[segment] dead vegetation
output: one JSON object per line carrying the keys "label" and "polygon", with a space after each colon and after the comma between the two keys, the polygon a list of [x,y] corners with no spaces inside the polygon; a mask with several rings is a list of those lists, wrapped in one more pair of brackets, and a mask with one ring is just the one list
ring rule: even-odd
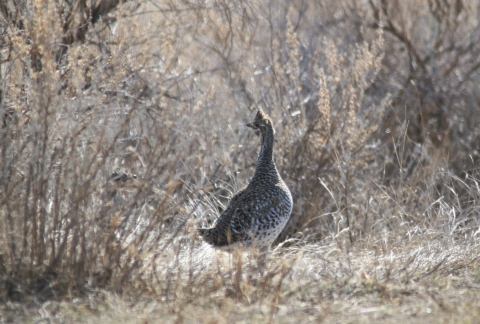
{"label": "dead vegetation", "polygon": [[[0,5],[0,144],[0,321],[103,322],[105,316],[112,322],[164,321],[177,322],[373,322],[473,322],[479,310],[479,207],[480,189],[478,181],[480,94],[480,55],[479,2],[457,0],[427,1],[214,1],[78,1],[52,0],[46,1],[6,1]],[[254,169],[259,140],[243,126],[259,106],[272,116],[277,131],[276,162],[295,199],[293,216],[263,269],[250,254],[226,255],[205,248],[195,234],[195,228],[213,221],[230,196],[246,182]]]}

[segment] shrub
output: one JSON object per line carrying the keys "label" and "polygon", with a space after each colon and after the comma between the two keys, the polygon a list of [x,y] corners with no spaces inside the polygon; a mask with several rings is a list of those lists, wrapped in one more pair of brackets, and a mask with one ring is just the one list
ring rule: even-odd
{"label": "shrub", "polygon": [[0,280],[4,299],[20,299],[29,294],[48,297],[82,293],[86,288],[107,287],[115,291],[141,287],[148,291],[148,283],[159,273],[183,272],[179,255],[199,244],[194,232],[197,223],[207,224],[220,214],[231,195],[249,180],[255,166],[258,141],[244,125],[260,106],[272,116],[277,131],[276,162],[296,201],[291,219],[277,243],[318,242],[349,248],[380,239],[405,240],[415,233],[434,231],[443,235],[474,236],[478,195],[476,167],[478,155],[478,71],[480,67],[478,19],[473,1],[425,1],[417,2],[355,1],[312,3],[305,1],[283,1],[274,6],[264,1],[218,1],[211,3],[120,1],[94,2],[51,0],[0,3],[1,71],[0,113],[2,117],[0,177]]}

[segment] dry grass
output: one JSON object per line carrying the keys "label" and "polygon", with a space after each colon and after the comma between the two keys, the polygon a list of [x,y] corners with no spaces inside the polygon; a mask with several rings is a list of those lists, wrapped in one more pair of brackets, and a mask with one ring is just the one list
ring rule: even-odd
{"label": "dry grass", "polygon": [[[275,4],[259,0],[201,2],[141,1],[48,1],[8,1],[0,3],[0,151],[0,322],[184,322],[221,323],[228,322],[387,322],[473,323],[480,309],[479,212],[480,189],[477,165],[479,158],[480,56],[479,1],[281,1]],[[255,167],[258,139],[243,126],[260,106],[272,116],[277,131],[276,162],[295,199],[293,216],[262,267],[251,253],[229,255],[210,250],[196,236],[196,228],[213,222],[234,192],[247,182]]]}
{"label": "dry grass", "polygon": [[386,238],[360,249],[352,249],[348,254],[341,251],[332,244],[328,245],[312,244],[278,249],[268,257],[268,265],[261,272],[249,254],[226,257],[199,246],[182,251],[175,255],[174,249],[167,250],[148,281],[136,282],[136,290],[122,297],[102,290],[93,290],[85,297],[40,302],[34,307],[10,302],[2,305],[3,321],[47,321],[51,323],[74,322],[93,323],[108,322],[139,323],[154,322],[219,323],[230,322],[241,323],[264,322],[294,323],[299,321],[333,323],[365,323],[372,322],[393,323],[403,319],[411,323],[474,323],[480,307],[478,297],[480,266],[478,244],[454,242],[450,239],[430,235],[427,244],[424,237],[418,237],[395,244]]}

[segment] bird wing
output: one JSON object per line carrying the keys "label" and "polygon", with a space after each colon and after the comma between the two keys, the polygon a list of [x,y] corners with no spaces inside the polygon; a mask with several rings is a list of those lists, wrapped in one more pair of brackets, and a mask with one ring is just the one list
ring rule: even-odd
{"label": "bird wing", "polygon": [[251,216],[249,212],[249,208],[245,205],[246,200],[248,200],[248,193],[243,189],[233,197],[222,214],[215,222],[212,228],[199,231],[206,241],[216,246],[224,246],[243,241],[249,238],[247,234],[251,226]]}

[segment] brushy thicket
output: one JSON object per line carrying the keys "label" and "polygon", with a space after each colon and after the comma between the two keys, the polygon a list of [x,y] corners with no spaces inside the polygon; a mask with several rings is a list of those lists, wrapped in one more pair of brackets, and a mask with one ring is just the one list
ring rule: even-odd
{"label": "brushy thicket", "polygon": [[[202,277],[203,268],[191,254],[200,244],[194,228],[212,223],[234,192],[247,182],[255,167],[259,141],[245,126],[259,106],[271,115],[276,129],[275,162],[295,197],[292,218],[278,241],[286,251],[309,243],[345,251],[380,246],[386,255],[389,246],[421,239],[478,240],[480,190],[477,167],[480,156],[480,3],[474,0],[376,1],[259,1],[135,1],[9,0],[0,4],[1,119],[0,140],[0,300],[23,300],[28,296],[47,298],[81,294],[95,288],[156,294],[168,300],[186,275],[191,285],[206,288],[201,294],[215,293],[220,287],[216,279]],[[288,264],[278,264],[258,284],[257,299],[271,293],[277,301],[281,285],[291,269]],[[247,293],[243,285],[240,260],[230,279],[232,296],[242,299]],[[182,297],[192,286],[180,289]]]}

